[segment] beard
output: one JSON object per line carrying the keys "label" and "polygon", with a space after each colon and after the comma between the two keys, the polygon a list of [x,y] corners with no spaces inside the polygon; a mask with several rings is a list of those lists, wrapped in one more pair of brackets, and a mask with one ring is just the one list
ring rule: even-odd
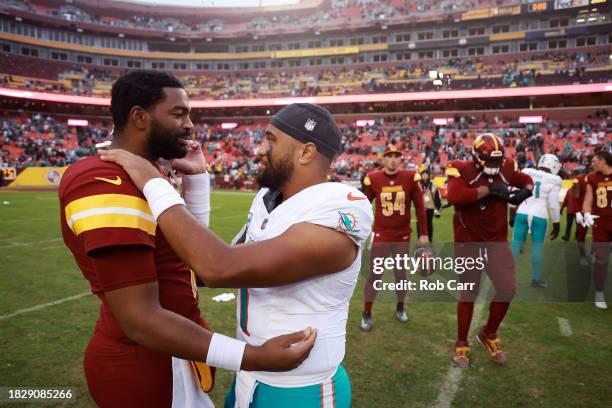
{"label": "beard", "polygon": [[291,160],[291,155],[287,154],[283,158],[276,161],[272,161],[270,153],[266,153],[267,163],[263,172],[258,175],[256,179],[257,183],[262,187],[268,187],[269,189],[278,191],[285,185],[292,175],[294,170],[294,166]]}
{"label": "beard", "polygon": [[181,139],[186,140],[190,138],[190,131],[185,129],[173,130],[168,128],[164,128],[157,120],[153,120],[147,144],[149,152],[152,157],[158,158],[160,157],[167,160],[184,157],[187,153],[187,146],[178,141]]}

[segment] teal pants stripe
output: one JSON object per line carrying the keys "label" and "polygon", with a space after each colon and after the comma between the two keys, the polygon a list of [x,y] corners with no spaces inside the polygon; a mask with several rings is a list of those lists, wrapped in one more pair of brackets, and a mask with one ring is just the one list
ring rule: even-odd
{"label": "teal pants stripe", "polygon": [[[258,382],[249,408],[333,408],[349,408],[351,404],[352,391],[350,381],[348,374],[341,364],[332,379],[333,387],[328,384],[317,384],[305,387],[291,388],[274,387],[269,385]],[[234,408],[235,402],[235,387],[236,379],[234,378],[231,388],[226,395],[224,406],[226,408]],[[333,395],[325,394],[328,390],[333,390]]]}
{"label": "teal pants stripe", "polygon": [[[540,217],[533,216],[531,224],[532,252],[532,279],[537,280],[541,280],[541,275],[543,256],[543,244],[545,239],[547,227],[547,220]],[[511,248],[515,258],[520,254],[520,250],[527,237],[529,230],[528,216],[520,213],[516,215],[514,226],[513,238]]]}

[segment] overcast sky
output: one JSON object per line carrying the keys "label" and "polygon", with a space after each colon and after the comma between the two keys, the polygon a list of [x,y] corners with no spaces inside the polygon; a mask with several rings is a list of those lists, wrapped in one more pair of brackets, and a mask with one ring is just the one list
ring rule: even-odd
{"label": "overcast sky", "polygon": [[257,6],[262,5],[264,6],[290,4],[297,4],[300,0],[128,0],[134,2],[152,4],[177,5],[194,6],[217,7],[238,7]]}

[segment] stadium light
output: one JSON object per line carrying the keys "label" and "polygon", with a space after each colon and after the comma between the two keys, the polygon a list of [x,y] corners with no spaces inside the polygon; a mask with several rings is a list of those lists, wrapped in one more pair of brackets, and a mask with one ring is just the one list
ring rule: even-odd
{"label": "stadium light", "polygon": [[356,126],[359,127],[372,126],[373,124],[374,126],[375,120],[357,120],[355,123]]}
{"label": "stadium light", "polygon": [[224,122],[221,124],[221,128],[225,130],[229,130],[238,127],[238,123],[232,122]]}
{"label": "stadium light", "polygon": [[451,120],[451,118],[434,118],[433,121],[434,124],[440,126],[444,126],[448,124]]}
{"label": "stadium light", "polygon": [[519,119],[519,123],[533,124],[536,123],[542,123],[543,119],[542,116],[520,116]]}
{"label": "stadium light", "polygon": [[89,124],[88,120],[76,119],[68,119],[68,126],[83,127],[85,127],[89,125]]}
{"label": "stadium light", "polygon": [[[494,98],[528,96],[563,95],[612,92],[612,82],[602,83],[504,88],[496,88],[446,91],[430,91],[387,93],[357,94],[308,97],[280,98],[231,99],[227,100],[199,99],[191,101],[191,108],[218,108],[283,106],[293,103],[334,104],[349,103],[386,103],[412,101],[425,101],[459,99]],[[110,98],[81,96],[28,91],[18,89],[0,88],[0,96],[52,102],[69,103],[87,105],[110,106]]]}

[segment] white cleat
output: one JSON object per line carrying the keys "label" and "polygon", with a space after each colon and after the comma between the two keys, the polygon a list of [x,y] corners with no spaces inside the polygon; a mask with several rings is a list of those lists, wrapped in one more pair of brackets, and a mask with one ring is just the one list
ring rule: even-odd
{"label": "white cleat", "polygon": [[372,319],[371,314],[364,312],[363,312],[360,326],[361,330],[369,332],[372,328]]}
{"label": "white cleat", "polygon": [[604,293],[602,292],[595,292],[595,305],[598,309],[605,310],[608,308],[607,304],[604,297]]}
{"label": "white cleat", "polygon": [[586,256],[582,256],[580,259],[580,265],[584,267],[589,266],[589,261],[587,257]]}
{"label": "white cleat", "polygon": [[396,311],[396,317],[398,321],[402,323],[406,323],[409,319],[407,314],[403,309],[401,310]]}

